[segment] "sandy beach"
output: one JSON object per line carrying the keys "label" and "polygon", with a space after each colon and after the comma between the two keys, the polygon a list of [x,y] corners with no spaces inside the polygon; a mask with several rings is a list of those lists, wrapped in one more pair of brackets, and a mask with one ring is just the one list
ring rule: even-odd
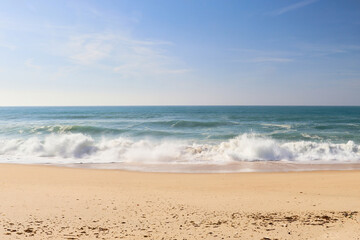
{"label": "sandy beach", "polygon": [[79,169],[45,166],[0,164],[0,239],[160,239],[360,239],[360,171],[333,171],[269,173],[198,174],[156,173],[131,172],[116,170]]}

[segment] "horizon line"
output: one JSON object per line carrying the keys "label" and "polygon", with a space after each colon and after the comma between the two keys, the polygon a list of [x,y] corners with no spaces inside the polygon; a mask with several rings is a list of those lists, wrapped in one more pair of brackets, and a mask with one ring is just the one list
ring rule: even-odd
{"label": "horizon line", "polygon": [[225,104],[213,104],[207,105],[203,104],[195,105],[180,105],[182,104],[177,105],[173,104],[175,105],[8,105],[0,106],[0,108],[21,107],[257,107],[277,107],[275,106],[282,107],[360,107],[360,105],[299,105],[280,105],[282,104],[266,105],[257,104],[251,105],[247,105]]}

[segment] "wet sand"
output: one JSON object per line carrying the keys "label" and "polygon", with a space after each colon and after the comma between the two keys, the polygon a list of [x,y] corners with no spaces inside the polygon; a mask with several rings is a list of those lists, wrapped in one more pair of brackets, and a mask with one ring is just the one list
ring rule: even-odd
{"label": "wet sand", "polygon": [[203,164],[199,163],[193,164],[184,163],[166,164],[156,163],[158,164],[128,163],[90,163],[60,164],[56,166],[64,166],[76,168],[105,169],[117,169],[130,171],[151,172],[157,172],[188,173],[231,173],[254,172],[283,172],[302,171],[347,170],[360,170],[360,163],[316,163],[318,164],[310,163],[299,163],[280,161],[240,161],[236,162],[232,162],[221,164]]}
{"label": "wet sand", "polygon": [[360,175],[360,171],[325,171],[269,173],[196,174],[130,172],[118,170],[79,169],[47,166],[0,164],[0,239],[189,239],[360,239]]}

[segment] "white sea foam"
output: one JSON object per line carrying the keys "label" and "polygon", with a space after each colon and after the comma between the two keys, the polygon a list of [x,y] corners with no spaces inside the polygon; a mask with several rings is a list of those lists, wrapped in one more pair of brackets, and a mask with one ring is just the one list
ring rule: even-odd
{"label": "white sea foam", "polygon": [[42,139],[35,137],[28,139],[7,139],[0,141],[0,162],[33,163],[108,163],[112,162],[178,164],[184,163],[189,164],[224,164],[239,161],[287,161],[303,163],[313,162],[320,163],[333,162],[337,163],[350,162],[360,162],[360,146],[352,141],[345,143],[337,143],[304,141],[282,142],[254,134],[243,134],[229,140],[215,144],[208,144],[192,143],[184,141],[166,140],[161,141],[145,139],[141,140],[133,140],[125,138],[108,139],[104,138],[97,141],[91,137],[80,134],[53,134]]}

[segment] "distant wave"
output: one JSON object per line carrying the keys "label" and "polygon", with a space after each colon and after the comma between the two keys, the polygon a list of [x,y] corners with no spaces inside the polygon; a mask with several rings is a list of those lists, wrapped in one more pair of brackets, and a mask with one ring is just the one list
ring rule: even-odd
{"label": "distant wave", "polygon": [[231,125],[235,124],[233,122],[223,121],[201,121],[181,120],[171,120],[167,121],[148,121],[144,123],[143,124],[143,125],[148,126],[161,126],[175,128],[206,128],[224,126]]}
{"label": "distant wave", "polygon": [[291,125],[287,124],[274,124],[262,123],[261,125],[265,126],[274,127],[280,128],[291,129]]}
{"label": "distant wave", "polygon": [[64,134],[52,134],[44,138],[34,137],[27,139],[8,139],[0,140],[0,162],[37,163],[99,163],[122,162],[161,163],[175,164],[180,163],[202,163],[221,164],[236,161],[273,161],[314,162],[320,163],[329,161],[337,163],[350,162],[360,162],[360,146],[352,141],[341,143],[302,141],[281,142],[258,134],[243,134],[231,139],[215,144],[203,144],[194,142],[174,140],[153,140],[149,139],[135,140],[124,138],[111,139],[107,138],[96,140],[89,136],[79,133],[66,133]]}
{"label": "distant wave", "polygon": [[[57,133],[61,134],[66,133],[80,133],[92,135],[93,134],[122,133],[131,129],[131,131],[137,131],[135,129],[140,127],[145,128],[145,132],[147,127],[163,127],[170,131],[177,128],[210,128],[222,126],[233,125],[234,123],[223,121],[200,121],[178,120],[171,120],[167,121],[150,121],[137,123],[125,122],[123,129],[108,127],[93,126],[81,125],[44,125],[34,126],[30,128],[24,127],[18,129],[18,133]],[[10,133],[12,131],[16,130],[16,127],[11,127],[3,130],[2,132]],[[162,132],[154,130],[155,134],[159,136],[158,132]]]}
{"label": "distant wave", "polygon": [[93,134],[114,133],[122,133],[126,131],[127,130],[121,129],[110,128],[102,127],[89,126],[73,125],[51,125],[49,126],[37,126],[33,127],[28,130],[29,133],[56,133],[60,134],[69,133],[76,133]]}
{"label": "distant wave", "polygon": [[301,136],[305,137],[303,138],[317,139],[321,140],[323,139],[319,136],[315,135],[311,135],[303,133],[301,133]]}

